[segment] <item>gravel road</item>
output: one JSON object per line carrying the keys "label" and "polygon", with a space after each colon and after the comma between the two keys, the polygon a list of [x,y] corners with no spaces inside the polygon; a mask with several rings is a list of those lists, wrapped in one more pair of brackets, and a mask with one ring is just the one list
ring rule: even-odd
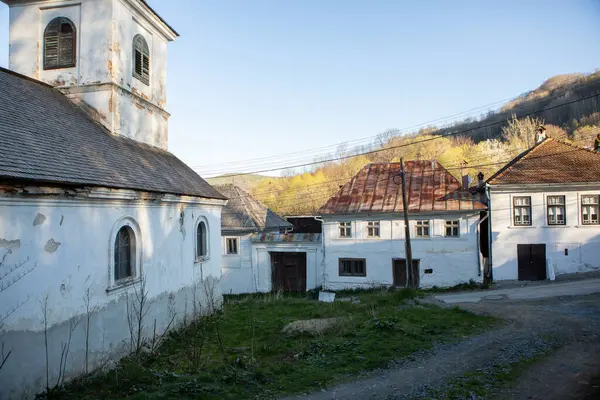
{"label": "gravel road", "polygon": [[541,361],[534,364],[519,377],[512,388],[503,390],[493,389],[489,396],[495,400],[510,399],[542,399],[546,400],[581,399],[593,399],[600,391],[597,387],[600,375],[600,294],[574,297],[557,297],[540,300],[493,300],[461,305],[461,308],[477,313],[493,315],[504,320],[503,324],[487,332],[450,345],[439,345],[431,351],[416,354],[385,369],[376,371],[363,378],[322,391],[301,396],[292,396],[287,399],[429,399],[436,389],[444,390],[448,382],[455,380],[468,372],[490,374],[499,366],[515,363],[523,359],[545,353],[550,353]]}

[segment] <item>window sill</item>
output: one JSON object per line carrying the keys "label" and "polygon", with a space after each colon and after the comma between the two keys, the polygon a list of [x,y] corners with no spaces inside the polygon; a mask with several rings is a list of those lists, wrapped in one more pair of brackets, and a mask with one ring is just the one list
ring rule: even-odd
{"label": "window sill", "polygon": [[136,278],[129,278],[118,281],[115,282],[106,289],[107,294],[111,294],[125,290],[125,289],[130,287],[135,286],[140,283],[142,279],[138,277]]}
{"label": "window sill", "polygon": [[194,260],[194,264],[201,264],[210,260],[210,256],[204,256],[206,257],[197,258]]}
{"label": "window sill", "polygon": [[241,255],[238,253],[231,253],[227,254],[223,254],[223,257],[238,257]]}
{"label": "window sill", "polygon": [[514,226],[509,226],[506,228],[511,229],[533,229],[537,228],[537,227],[529,225],[525,226],[516,226],[512,225]]}
{"label": "window sill", "polygon": [[575,226],[563,225],[547,225],[540,227],[546,229],[561,228],[572,228]]}
{"label": "window sill", "polygon": [[366,275],[338,275],[339,277],[344,278],[366,278]]}
{"label": "window sill", "polygon": [[576,228],[596,228],[596,229],[600,228],[600,224],[588,224],[584,225],[579,225],[573,226]]}

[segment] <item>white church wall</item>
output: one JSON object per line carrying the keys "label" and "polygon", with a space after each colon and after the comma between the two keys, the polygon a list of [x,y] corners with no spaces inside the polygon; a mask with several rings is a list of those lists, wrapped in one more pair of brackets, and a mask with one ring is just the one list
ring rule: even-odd
{"label": "white church wall", "polygon": [[[220,202],[207,200],[198,205],[190,199],[153,202],[137,200],[115,200],[115,196],[126,198],[137,194],[126,191],[109,191],[100,198],[73,199],[0,197],[0,257],[7,255],[2,270],[18,264],[25,263],[1,282],[5,285],[22,272],[29,272],[0,293],[0,316],[10,315],[3,322],[0,339],[12,353],[0,375],[0,398],[21,398],[22,394],[39,392],[46,386],[45,369],[44,322],[48,326],[50,386],[57,381],[61,348],[68,338],[70,328],[75,324],[66,369],[67,379],[85,372],[85,290],[90,289],[91,320],[89,358],[89,371],[101,366],[108,360],[115,360],[130,351],[130,334],[127,321],[127,300],[132,300],[142,284],[138,281],[131,286],[113,287],[113,255],[114,237],[121,223],[130,222],[138,232],[136,239],[141,260],[140,271],[145,280],[149,299],[148,314],[144,320],[144,336],[150,337],[155,319],[159,333],[165,329],[172,315],[171,308],[176,312],[176,325],[192,316],[194,298],[201,299],[203,310],[208,310],[205,294],[206,284],[215,290],[215,298],[220,302],[219,280],[221,275]],[[202,216],[208,224],[210,258],[200,263],[195,262],[194,246],[196,222]],[[47,321],[41,310],[47,297]]]}

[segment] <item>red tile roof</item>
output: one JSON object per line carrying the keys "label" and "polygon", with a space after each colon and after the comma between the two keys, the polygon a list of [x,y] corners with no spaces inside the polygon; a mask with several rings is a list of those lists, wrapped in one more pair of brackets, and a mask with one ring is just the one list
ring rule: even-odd
{"label": "red tile roof", "polygon": [[583,183],[600,182],[600,154],[596,152],[553,139],[549,138],[534,147],[522,153],[488,179],[487,183],[491,185],[514,184],[537,184],[560,183]]}
{"label": "red tile roof", "polygon": [[[332,197],[325,204],[320,210],[320,214],[344,214],[365,212],[369,213],[386,212],[403,212],[402,192],[399,177],[394,183],[394,177],[400,173],[400,163],[380,163],[378,164],[369,164],[364,167]],[[406,175],[407,200],[409,205],[408,211],[412,213],[418,212],[427,213],[453,210],[482,210],[487,208],[484,204],[474,199],[471,194],[461,189],[461,183],[436,161],[421,161],[406,161],[404,167]]]}

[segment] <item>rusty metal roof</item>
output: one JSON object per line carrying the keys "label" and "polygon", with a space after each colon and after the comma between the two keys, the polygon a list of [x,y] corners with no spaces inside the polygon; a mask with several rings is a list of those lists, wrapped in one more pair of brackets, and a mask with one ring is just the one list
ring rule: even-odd
{"label": "rusty metal roof", "polygon": [[513,184],[539,184],[562,183],[587,183],[600,182],[600,154],[596,152],[553,139],[549,137],[534,147],[522,153],[488,179],[488,184],[492,185]]}
{"label": "rusty metal roof", "polygon": [[[378,163],[369,164],[364,167],[332,197],[325,204],[319,211],[323,214],[376,213],[380,212],[403,212],[402,192],[399,177],[394,183],[394,177],[400,173],[400,163]],[[408,212],[413,213],[425,213],[449,211],[462,211],[485,210],[486,206],[475,199],[471,193],[462,190],[460,182],[435,160],[405,161],[404,168],[406,175],[407,201],[409,205]]]}
{"label": "rusty metal roof", "polygon": [[289,233],[285,234],[277,233],[253,233],[250,238],[251,242],[260,243],[292,243],[309,242],[320,243],[321,237],[321,233]]}

